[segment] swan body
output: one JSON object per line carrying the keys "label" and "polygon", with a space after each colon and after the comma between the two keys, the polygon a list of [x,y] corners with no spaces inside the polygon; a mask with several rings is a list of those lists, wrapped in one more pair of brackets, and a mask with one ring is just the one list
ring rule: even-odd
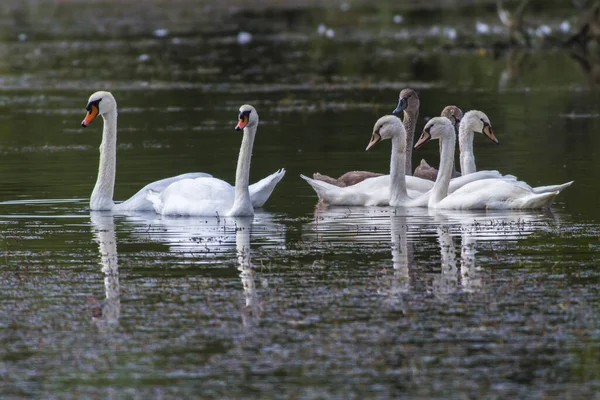
{"label": "swan body", "polygon": [[244,105],[240,107],[239,122],[235,130],[243,130],[243,137],[237,165],[235,188],[225,181],[211,177],[201,177],[193,179],[185,179],[174,182],[161,191],[149,190],[146,197],[152,204],[157,214],[172,216],[250,216],[254,214],[255,203],[261,205],[267,200],[277,183],[281,180],[285,173],[283,169],[262,180],[255,184],[255,199],[251,197],[249,183],[250,164],[254,140],[259,120],[256,110],[251,105]]}
{"label": "swan body", "polygon": [[[183,174],[153,182],[145,186],[129,199],[120,203],[115,203],[113,199],[116,169],[117,114],[117,104],[112,93],[104,91],[100,91],[91,95],[88,101],[86,118],[82,121],[82,127],[87,127],[91,121],[99,115],[104,119],[102,142],[100,148],[100,157],[98,178],[90,199],[90,209],[96,211],[115,211],[119,212],[132,211],[154,211],[154,206],[147,198],[148,191],[161,192],[175,182],[199,178],[209,178],[213,175],[199,172]],[[283,177],[285,170],[280,170],[275,173],[250,186],[249,190],[253,207],[262,207],[270,195],[276,185]]]}
{"label": "swan body", "polygon": [[[345,187],[340,187],[322,181],[311,179],[303,175],[300,176],[311,185],[320,199],[332,205],[380,206],[387,205],[397,206],[402,205],[407,205],[409,201],[411,206],[425,206],[430,192],[434,185],[432,181],[411,176],[405,176],[405,169],[406,129],[400,120],[392,115],[388,115],[379,119],[375,125],[370,143],[367,150],[383,139],[392,139],[392,152],[389,175],[371,178],[351,186]],[[450,190],[453,191],[466,184],[475,180],[502,177],[497,171],[483,171],[471,175],[453,179],[450,183]]]}
{"label": "swan body", "polygon": [[[440,172],[428,199],[428,207],[442,209],[528,209],[549,207],[559,193],[559,190],[542,193],[536,193],[525,183],[507,179],[487,179],[468,183],[449,195],[448,188],[452,170],[455,142],[455,137],[450,120],[443,118],[437,117],[428,121],[420,138],[415,147],[418,148],[431,139],[439,139],[442,143],[442,148]],[[569,182],[559,186],[564,189],[573,183]]]}

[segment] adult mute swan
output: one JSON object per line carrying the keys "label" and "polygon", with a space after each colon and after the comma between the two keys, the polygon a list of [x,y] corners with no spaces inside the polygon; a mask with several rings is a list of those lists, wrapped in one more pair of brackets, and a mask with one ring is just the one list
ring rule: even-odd
{"label": "adult mute swan", "polygon": [[[406,131],[402,122],[392,114],[381,118],[376,122],[367,150],[383,139],[392,139],[392,152],[390,166],[390,175],[367,179],[352,186],[340,187],[321,181],[311,179],[305,176],[301,175],[313,188],[320,199],[332,205],[381,206],[387,205],[396,206],[405,205],[409,200],[413,206],[421,206],[427,204],[428,192],[433,186],[434,182],[412,176],[405,176],[406,162]],[[502,177],[497,171],[484,171],[453,179],[450,183],[450,192],[468,183],[479,179],[496,178]]]}
{"label": "adult mute swan", "polygon": [[[116,167],[117,117],[117,103],[111,92],[99,91],[91,95],[86,106],[87,114],[81,124],[85,129],[98,115],[102,116],[104,122],[102,140],[100,148],[100,157],[98,177],[90,199],[90,209],[94,211],[110,210],[115,211],[150,211],[154,210],[152,203],[146,198],[148,189],[159,193],[173,183],[185,179],[191,179],[212,176],[206,173],[187,173],[153,182],[145,186],[128,200],[117,204],[113,201]],[[281,170],[250,186],[250,196],[254,207],[261,207],[266,201],[277,183],[285,175],[285,170]]]}
{"label": "adult mute swan", "polygon": [[[486,179],[469,183],[449,194],[448,187],[450,183],[456,140],[451,122],[446,118],[436,117],[427,122],[422,134],[416,144],[415,149],[419,148],[432,139],[441,140],[442,144],[440,170],[436,181],[428,199],[428,208],[451,209],[532,209],[549,207],[558,194],[559,190],[543,193],[536,193],[524,183],[506,179]],[[569,186],[572,182],[562,185],[557,185],[564,188]]]}
{"label": "adult mute swan", "polygon": [[[258,115],[254,107],[247,105],[242,105],[239,110],[239,121],[235,128],[238,132],[243,129],[243,137],[236,172],[235,188],[223,180],[210,177],[204,177],[193,179],[185,179],[173,183],[161,191],[148,190],[147,198],[153,205],[156,212],[161,215],[182,216],[249,216],[254,215],[254,209],[249,188],[249,181],[250,165],[254,140],[259,120]],[[269,182],[270,187],[269,194],[285,174],[285,170],[279,170]]]}
{"label": "adult mute swan", "polygon": [[[413,89],[407,88],[401,91],[399,95],[399,102],[393,114],[398,114],[403,111],[404,117],[403,123],[407,134],[407,147],[411,150],[407,150],[406,163],[406,170],[409,171],[408,175],[410,175],[411,167],[411,161],[412,147],[415,130],[419,112],[420,102],[418,95]],[[384,174],[367,171],[349,171],[336,179],[329,176],[318,173],[313,173],[313,179],[323,181],[336,186],[343,187],[350,186],[374,177],[382,176]],[[427,179],[426,177],[420,176],[414,175],[420,177]]]}

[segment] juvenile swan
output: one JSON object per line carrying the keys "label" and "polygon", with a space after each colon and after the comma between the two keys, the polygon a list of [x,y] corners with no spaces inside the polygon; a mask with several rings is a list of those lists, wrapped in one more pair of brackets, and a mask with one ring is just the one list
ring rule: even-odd
{"label": "juvenile swan", "polygon": [[[235,128],[238,132],[243,129],[243,137],[236,172],[235,187],[220,179],[209,177],[204,177],[193,179],[186,179],[175,182],[160,192],[149,190],[147,197],[152,203],[156,212],[161,215],[182,216],[250,216],[254,214],[254,208],[249,188],[249,179],[251,156],[259,119],[256,109],[249,105],[242,105],[239,110],[239,121]],[[271,178],[268,183],[263,185],[263,192],[269,191],[265,198],[260,200],[264,203],[276,185],[286,173],[283,169],[267,178]]]}
{"label": "juvenile swan", "polygon": [[[453,126],[447,118],[436,117],[428,121],[415,147],[416,150],[432,139],[438,139],[442,142],[440,172],[429,197],[428,208],[453,209],[532,209],[550,207],[560,190],[544,193],[536,193],[524,183],[506,179],[488,179],[472,182],[463,186],[449,195],[448,186],[450,182],[456,141]],[[568,187],[572,182],[559,186],[563,188]]]}
{"label": "juvenile swan", "polygon": [[[101,145],[98,177],[90,199],[90,209],[94,211],[108,210],[117,211],[150,211],[154,210],[152,203],[146,199],[148,189],[157,192],[161,192],[171,184],[181,180],[205,177],[210,178],[211,174],[203,173],[188,173],[160,180],[149,184],[144,187],[128,200],[117,204],[113,201],[116,167],[117,119],[117,104],[112,94],[105,91],[98,91],[91,95],[86,106],[87,114],[81,124],[85,129],[99,114],[103,119],[104,125]],[[250,196],[254,207],[261,207],[268,198],[277,182],[282,178],[286,171],[282,170],[250,186]]]}
{"label": "juvenile swan", "polygon": [[[449,119],[453,123],[456,132],[458,135],[460,122],[463,117],[463,113],[461,109],[454,105],[449,105],[444,108],[441,113],[441,116]],[[417,167],[414,172],[414,176],[420,177],[428,180],[435,181],[437,177],[438,171],[437,169],[431,166],[423,159]],[[457,177],[461,175],[454,167],[452,177]]]}
{"label": "juvenile swan", "polygon": [[[372,178],[348,187],[340,187],[306,177],[301,175],[314,189],[320,199],[332,205],[381,206],[385,205],[398,206],[402,205],[413,206],[423,206],[427,204],[428,192],[433,186],[434,182],[411,176],[405,176],[406,142],[406,131],[401,121],[392,114],[381,118],[376,122],[367,150],[383,139],[392,139],[392,152],[390,166],[390,175]],[[480,179],[501,177],[497,171],[483,171],[463,177],[453,179],[450,185],[451,192],[468,183]]]}

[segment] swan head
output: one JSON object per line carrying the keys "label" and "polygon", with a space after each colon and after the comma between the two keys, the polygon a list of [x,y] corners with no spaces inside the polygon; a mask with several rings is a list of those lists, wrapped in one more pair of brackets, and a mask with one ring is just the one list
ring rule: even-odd
{"label": "swan head", "polygon": [[399,100],[398,104],[396,108],[393,112],[393,114],[398,114],[403,111],[408,111],[413,112],[418,111],[420,104],[419,98],[416,92],[413,89],[407,88],[401,91],[399,95]]}
{"label": "swan head", "polygon": [[112,111],[116,110],[116,102],[113,95],[109,92],[105,91],[99,91],[92,94],[89,99],[86,107],[87,113],[85,119],[81,122],[82,127],[87,127],[91,121],[95,119],[99,115],[103,115]]}
{"label": "swan head", "polygon": [[476,110],[471,110],[466,113],[462,119],[461,125],[464,123],[467,129],[477,133],[482,133],[495,143],[500,144],[494,133],[492,129],[490,121],[486,114],[480,111]]}
{"label": "swan head", "polygon": [[449,105],[444,108],[441,113],[441,116],[444,117],[448,118],[453,124],[456,128],[458,128],[460,123],[463,118],[463,114],[462,110],[458,107],[454,105]]}
{"label": "swan head", "polygon": [[443,117],[436,117],[429,120],[426,124],[422,133],[414,147],[415,149],[419,149],[421,147],[430,140],[435,139],[441,140],[445,136],[450,135],[454,135],[454,127],[452,123],[449,118]]}
{"label": "swan head", "polygon": [[255,108],[251,105],[245,104],[240,107],[239,112],[238,118],[238,122],[234,130],[240,131],[246,127],[253,127],[257,126],[259,120],[258,115]]}
{"label": "swan head", "polygon": [[393,137],[399,137],[400,147],[399,151],[404,152],[406,144],[406,132],[402,121],[394,115],[389,115],[382,117],[375,123],[371,139],[366,149],[367,151],[377,143],[383,140],[390,139]]}

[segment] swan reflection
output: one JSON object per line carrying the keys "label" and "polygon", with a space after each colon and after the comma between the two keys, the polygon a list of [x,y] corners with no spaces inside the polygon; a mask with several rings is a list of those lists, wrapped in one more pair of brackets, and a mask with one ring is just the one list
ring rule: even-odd
{"label": "swan reflection", "polygon": [[245,302],[246,306],[241,310],[243,325],[247,328],[257,323],[260,319],[262,312],[262,307],[256,291],[254,276],[254,271],[251,260],[250,241],[250,235],[252,228],[253,217],[247,217],[245,218],[239,217],[234,219],[236,220],[236,248],[238,263],[238,267],[245,297]]}
{"label": "swan reflection", "polygon": [[92,297],[89,298],[89,303],[92,308],[93,322],[98,326],[104,328],[118,325],[120,314],[120,295],[119,278],[117,246],[114,221],[114,216],[109,213],[93,211],[90,214],[92,232],[99,249],[101,270],[104,274],[105,296],[105,301],[99,301]]}
{"label": "swan reflection", "polygon": [[170,253],[181,259],[185,263],[214,263],[219,256],[224,256],[229,259],[232,252],[235,248],[236,259],[245,299],[245,306],[241,308],[242,323],[247,328],[256,324],[260,319],[262,312],[262,306],[256,290],[255,279],[256,272],[253,267],[251,252],[251,245],[252,237],[257,237],[262,248],[280,247],[285,243],[284,236],[285,230],[282,225],[274,222],[270,213],[258,213],[253,217],[237,217],[219,218],[215,217],[185,218],[168,217],[151,214],[138,213],[124,216],[130,228],[131,235],[137,239],[168,244]]}
{"label": "swan reflection", "polygon": [[[475,266],[478,242],[496,242],[520,240],[534,233],[547,228],[549,221],[555,218],[549,211],[516,211],[512,210],[492,211],[429,210],[425,208],[355,207],[317,207],[315,211],[313,222],[308,223],[303,231],[303,237],[326,242],[379,245],[385,243],[390,243],[393,272],[393,279],[378,291],[387,296],[389,302],[401,301],[402,294],[419,288],[418,282],[428,278],[416,274],[416,257],[421,249],[430,247],[432,238],[436,238],[440,256],[441,272],[433,277],[430,287],[434,294],[442,297],[456,291],[471,292],[481,291],[483,287],[482,272]],[[460,241],[460,253],[457,252],[457,241]],[[377,249],[375,245],[369,249]]]}

